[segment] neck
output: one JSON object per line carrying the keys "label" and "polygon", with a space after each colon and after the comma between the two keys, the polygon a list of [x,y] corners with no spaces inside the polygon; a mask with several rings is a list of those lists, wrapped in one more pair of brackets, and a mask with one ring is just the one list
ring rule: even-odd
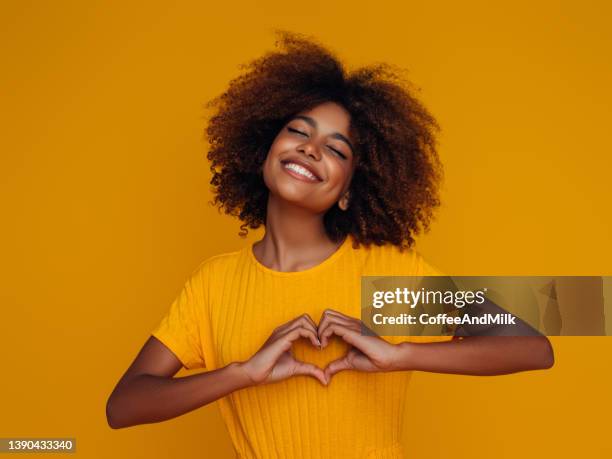
{"label": "neck", "polygon": [[297,271],[310,268],[317,265],[336,251],[341,244],[333,241],[327,236],[323,222],[323,214],[317,214],[270,195],[268,199],[265,232],[264,237],[253,246],[254,255],[261,263],[270,268],[281,271]]}

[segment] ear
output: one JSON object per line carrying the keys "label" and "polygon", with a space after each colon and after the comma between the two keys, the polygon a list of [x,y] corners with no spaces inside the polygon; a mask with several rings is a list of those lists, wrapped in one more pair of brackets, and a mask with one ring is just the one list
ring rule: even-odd
{"label": "ear", "polygon": [[338,202],[338,206],[341,210],[345,211],[348,209],[349,201],[349,192],[347,191]]}

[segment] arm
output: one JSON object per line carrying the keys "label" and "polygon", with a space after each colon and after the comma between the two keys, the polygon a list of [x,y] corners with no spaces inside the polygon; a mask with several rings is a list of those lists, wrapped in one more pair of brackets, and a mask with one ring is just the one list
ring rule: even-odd
{"label": "arm", "polygon": [[413,370],[443,373],[474,375],[498,375],[530,370],[545,369],[552,367],[554,363],[554,354],[549,340],[544,336],[472,336],[445,342],[429,343],[415,343],[405,342],[395,345],[394,370]]}
{"label": "arm", "polygon": [[326,381],[322,370],[311,364],[296,360],[290,353],[291,344],[299,338],[309,339],[313,345],[319,346],[314,323],[308,315],[302,315],[276,328],[258,351],[249,359],[243,362],[234,362],[222,368],[180,378],[172,378],[184,364],[162,342],[152,336],[147,341],[132,364],[120,380],[108,399],[106,406],[107,423],[114,429],[141,424],[158,422],[173,418],[205,405],[240,389],[252,386],[280,381],[293,376],[302,375],[316,378],[324,386]]}
{"label": "arm", "polygon": [[[554,363],[554,355],[552,347],[547,337],[543,335],[518,317],[513,315],[515,320],[513,325],[502,324],[490,325],[464,324],[457,327],[453,341],[430,343],[416,343],[404,342],[396,345],[396,364],[399,369],[471,375],[498,375],[530,370],[545,369],[552,367]],[[487,297],[482,305],[475,304],[465,307],[463,313],[473,317],[478,317],[488,314],[492,315],[509,313]]]}
{"label": "arm", "polygon": [[404,342],[394,345],[376,336],[361,334],[364,325],[360,320],[345,315],[337,311],[325,310],[319,328],[319,335],[324,348],[332,335],[336,335],[352,346],[345,356],[330,363],[324,371],[328,379],[337,372],[345,370],[354,370],[371,372],[388,371],[406,371],[410,370],[472,375],[494,375],[549,368],[554,364],[554,355],[549,340],[544,336],[472,336],[455,338],[450,341],[433,343],[416,343]]}
{"label": "arm", "polygon": [[140,424],[157,422],[173,418],[205,405],[234,391],[248,386],[252,383],[245,372],[241,370],[239,363],[234,363],[219,369],[179,378],[172,378],[182,366],[181,361],[162,343],[154,337],[150,337],[132,364],[120,380],[107,401],[106,410],[107,421],[110,427],[115,429]]}

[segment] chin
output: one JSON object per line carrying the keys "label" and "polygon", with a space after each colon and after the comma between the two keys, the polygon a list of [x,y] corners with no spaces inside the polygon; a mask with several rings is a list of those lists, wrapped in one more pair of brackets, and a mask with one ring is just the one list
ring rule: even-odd
{"label": "chin", "polygon": [[317,198],[313,196],[313,185],[306,183],[300,183],[291,178],[287,179],[281,175],[280,177],[275,177],[274,181],[266,184],[271,193],[275,198],[290,204],[310,211],[314,213],[324,212],[326,208],[321,208],[321,203],[317,202]]}
{"label": "chin", "polygon": [[317,206],[313,206],[313,201],[312,197],[305,193],[301,190],[289,189],[285,189],[281,188],[276,190],[273,194],[276,199],[290,205],[297,207],[314,212],[312,213],[318,212]]}
{"label": "chin", "polygon": [[309,201],[308,196],[305,196],[304,193],[286,192],[282,192],[277,194],[277,198],[290,204],[304,208],[310,209],[312,206]]}

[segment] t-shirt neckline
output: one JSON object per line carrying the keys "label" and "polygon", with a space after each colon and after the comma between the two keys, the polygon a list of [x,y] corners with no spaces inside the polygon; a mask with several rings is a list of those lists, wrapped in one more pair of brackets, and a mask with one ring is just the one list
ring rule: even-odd
{"label": "t-shirt neckline", "polygon": [[246,250],[250,260],[257,268],[266,273],[283,277],[292,277],[314,273],[319,271],[334,263],[351,245],[351,236],[347,235],[341,245],[328,257],[318,264],[307,269],[296,271],[278,271],[270,268],[262,264],[255,256],[253,250],[254,243],[247,245]]}

